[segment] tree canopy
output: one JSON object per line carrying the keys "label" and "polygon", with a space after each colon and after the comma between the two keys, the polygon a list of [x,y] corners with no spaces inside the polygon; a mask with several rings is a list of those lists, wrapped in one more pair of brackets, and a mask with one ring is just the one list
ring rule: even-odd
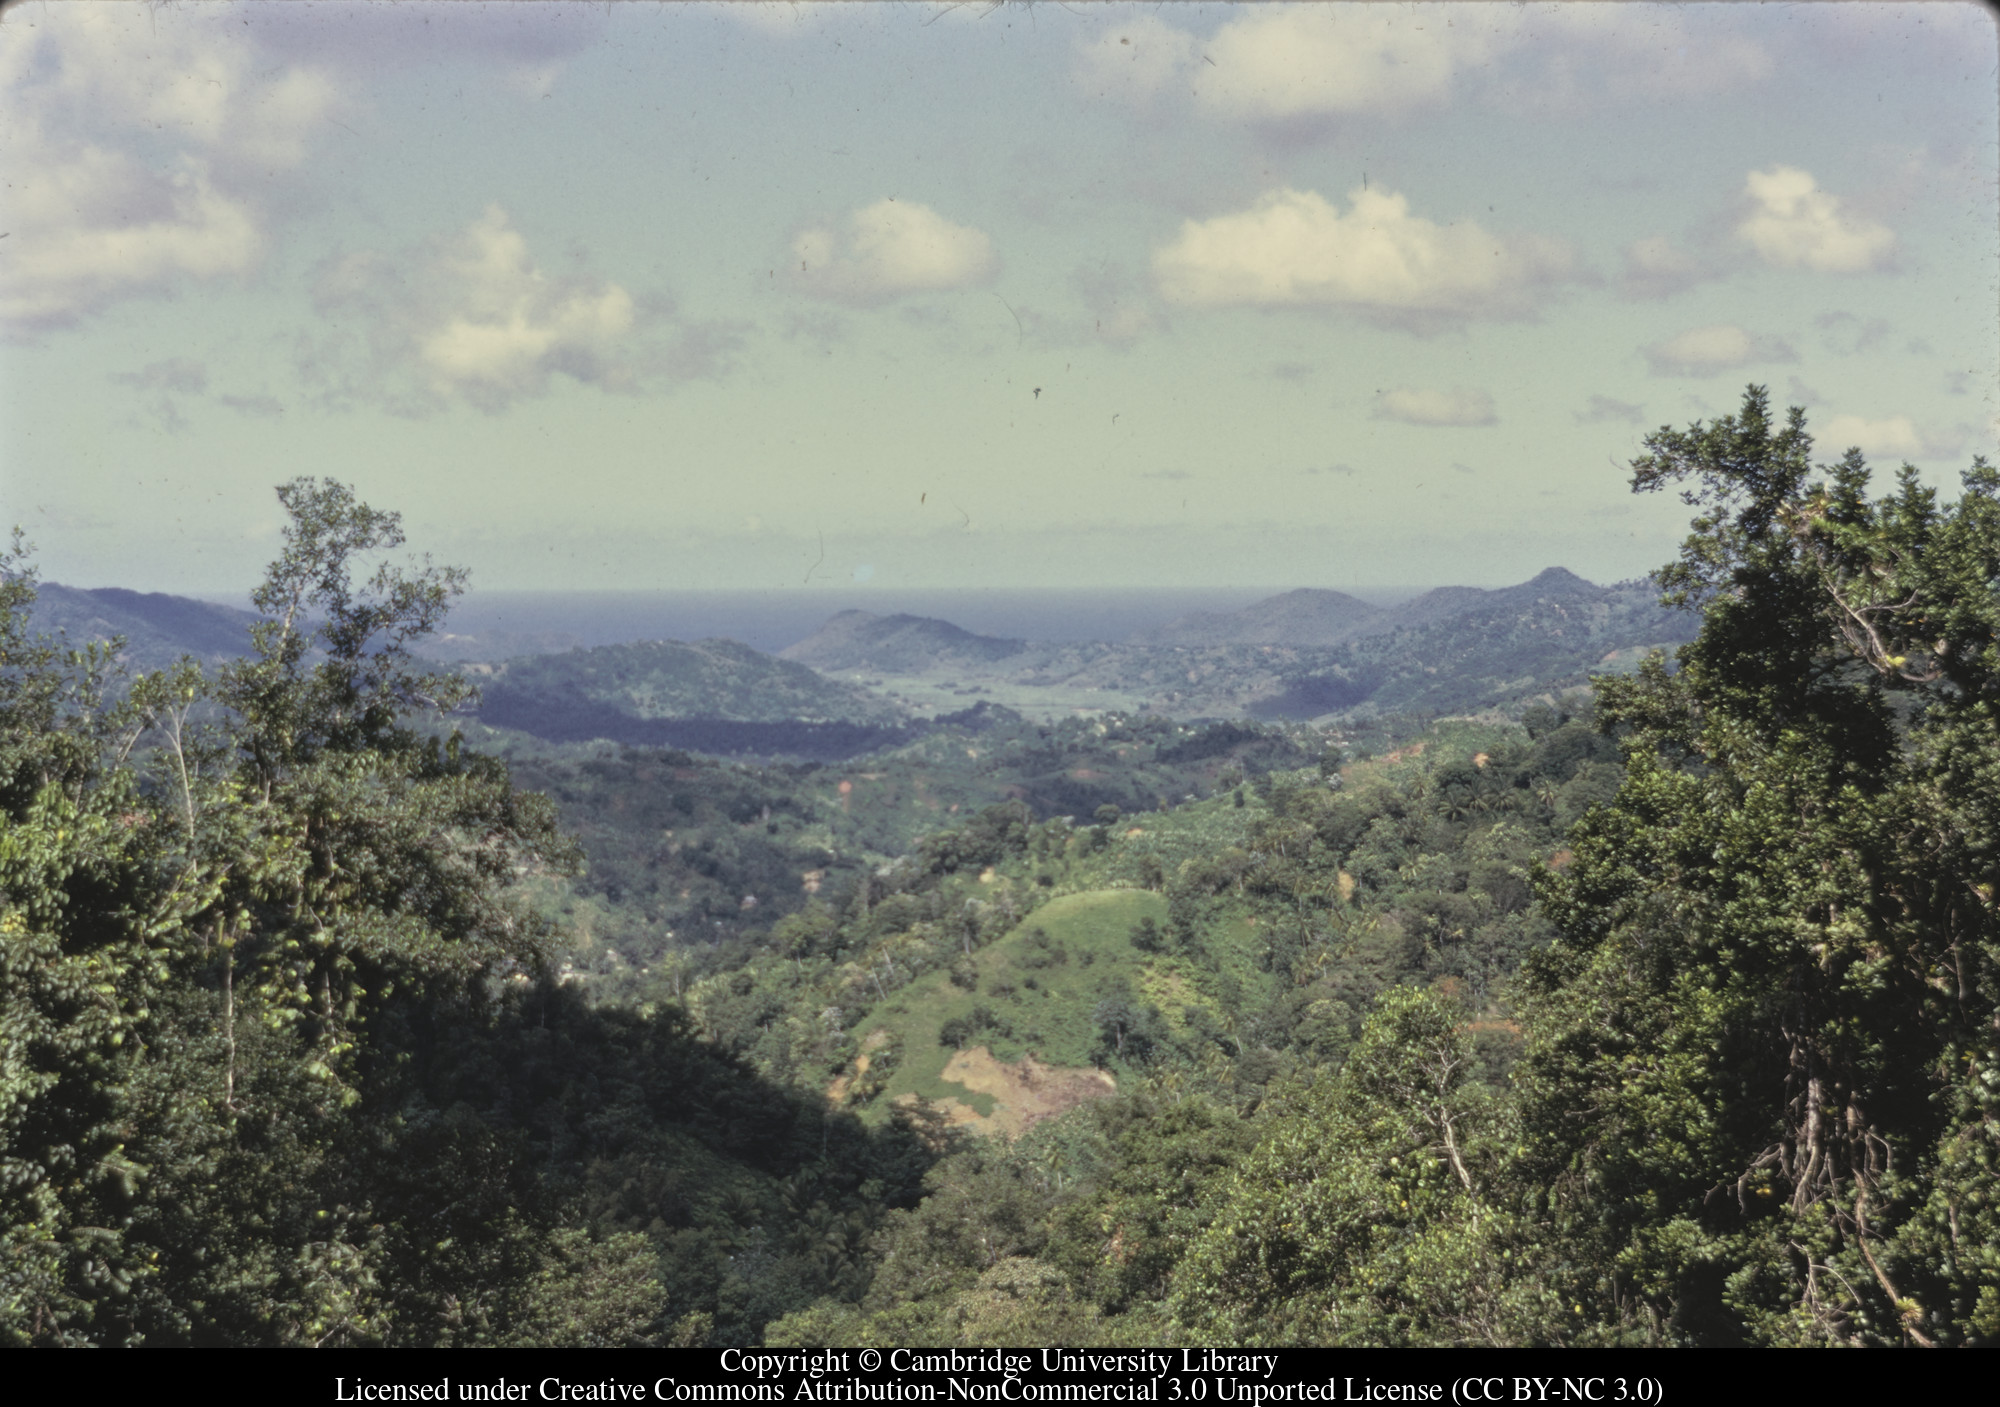
{"label": "tree canopy", "polygon": [[[28,629],[35,580],[20,542],[0,559],[0,1342],[19,1344],[1164,1343],[1961,1345],[2000,1342],[2000,475],[1976,459],[1949,500],[1906,465],[1880,495],[1859,452],[1819,461],[1801,410],[1778,420],[1755,386],[1735,414],[1648,436],[1632,487],[1682,492],[1693,520],[1662,590],[1702,622],[1691,644],[1511,721],[1458,719],[1367,763],[1286,743],[1268,756],[1322,764],[1244,777],[1253,730],[1222,740],[1209,801],[1137,815],[1100,799],[1090,827],[1003,800],[880,857],[807,871],[809,900],[588,1001],[561,966],[567,935],[526,896],[581,863],[554,810],[453,727],[465,677],[429,671],[411,650],[465,586],[460,571],[394,560],[401,524],[331,480],[282,486],[289,529],[262,587],[249,655],[208,677],[192,661],[121,684],[113,647],[72,651]],[[636,837],[616,874],[641,875],[677,828],[709,826],[681,862],[736,876],[708,847],[775,835],[809,777],[625,752],[596,756]],[[980,1070],[1089,1074],[1090,1098],[1004,1142],[951,1134],[918,1057]],[[1180,745],[1116,721],[1084,753],[1080,723],[1021,765],[1051,776]]]}
{"label": "tree canopy", "polygon": [[282,551],[253,599],[264,614],[248,657],[208,679],[191,662],[108,691],[109,649],[71,653],[28,633],[34,579],[18,543],[0,575],[0,1343],[613,1344],[717,1335],[742,1342],[771,1312],[741,1302],[787,1283],[803,1294],[825,1282],[779,1255],[752,1270],[710,1218],[663,1190],[696,1177],[753,1207],[789,1175],[816,1194],[844,1214],[866,1182],[871,1206],[909,1195],[923,1163],[907,1142],[803,1118],[805,1106],[694,1037],[682,1012],[595,1012],[551,973],[558,934],[522,897],[523,880],[575,866],[547,799],[515,790],[502,763],[412,724],[417,710],[440,716],[469,692],[459,677],[423,672],[408,647],[440,623],[464,573],[375,559],[403,543],[399,522],[335,482],[297,479],[277,491],[289,520]]}
{"label": "tree canopy", "polygon": [[1578,826],[1572,863],[1543,875],[1542,900],[1560,935],[1528,968],[1531,1042],[1523,1098],[1533,1151],[1522,1172],[1553,1219],[1603,1271],[1580,1289],[1610,1321],[1693,1342],[1959,1343],[2000,1333],[2000,1244],[1990,1190],[2000,1131],[2000,928],[1994,906],[2000,854],[2000,475],[1979,459],[1948,506],[1905,465],[1893,494],[1872,500],[1860,452],[1815,469],[1801,410],[1774,425],[1763,389],[1752,387],[1737,415],[1651,436],[1633,474],[1639,491],[1681,483],[1696,514],[1679,559],[1662,574],[1670,594],[1704,613],[1700,638],[1631,679],[1599,681],[1599,717],[1621,737],[1628,775],[1616,799]]}

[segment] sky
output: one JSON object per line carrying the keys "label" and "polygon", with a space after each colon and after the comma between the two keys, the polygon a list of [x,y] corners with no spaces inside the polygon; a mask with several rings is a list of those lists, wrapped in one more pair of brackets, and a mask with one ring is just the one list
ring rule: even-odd
{"label": "sky", "polygon": [[1627,467],[1650,431],[1736,411],[1748,383],[1804,410],[1826,462],[1859,445],[1882,475],[1908,460],[1950,495],[1973,454],[2000,454],[2000,49],[1993,12],[1973,3],[1100,5],[1096,4],[134,4],[63,0],[0,10],[0,522],[25,528],[45,580],[240,596],[279,549],[279,482],[328,475],[403,517],[411,548],[471,569],[475,590],[748,590],[865,595],[905,589],[1352,588],[1514,583],[1554,564],[1608,583],[1670,560],[1689,514],[1673,493],[1633,496]]}

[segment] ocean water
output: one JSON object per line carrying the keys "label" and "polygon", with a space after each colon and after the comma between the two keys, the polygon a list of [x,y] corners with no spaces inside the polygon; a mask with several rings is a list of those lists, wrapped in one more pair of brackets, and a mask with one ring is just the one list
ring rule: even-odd
{"label": "ocean water", "polygon": [[[780,592],[685,591],[573,592],[475,592],[461,599],[453,610],[446,630],[475,636],[564,637],[563,643],[591,646],[638,640],[728,638],[774,653],[809,636],[833,614],[855,608],[881,615],[905,613],[941,619],[974,633],[1039,641],[1125,640],[1194,611],[1233,611],[1276,593],[1269,588],[1233,590],[827,590]],[[1414,593],[1388,590],[1363,596],[1380,604]]]}

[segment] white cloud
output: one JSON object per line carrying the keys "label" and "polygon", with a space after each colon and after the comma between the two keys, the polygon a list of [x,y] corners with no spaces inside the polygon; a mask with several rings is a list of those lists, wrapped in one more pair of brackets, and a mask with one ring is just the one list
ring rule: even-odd
{"label": "white cloud", "polygon": [[1404,109],[1446,101],[1456,72],[1484,61],[1501,42],[1493,26],[1505,13],[1483,7],[1395,7],[1372,5],[1318,5],[1257,10],[1224,24],[1202,48],[1205,64],[1195,75],[1199,105],[1219,115],[1265,121],[1286,121],[1360,112]]}
{"label": "white cloud", "polygon": [[120,153],[93,146],[70,151],[66,160],[25,160],[13,170],[7,210],[10,247],[0,269],[0,321],[16,336],[67,325],[126,296],[160,291],[179,277],[211,278],[242,273],[254,266],[265,245],[258,218],[249,205],[218,190],[205,164],[189,157],[168,174],[152,171]]}
{"label": "white cloud", "polygon": [[1818,272],[1854,273],[1884,268],[1892,259],[1897,237],[1882,224],[1843,212],[1841,199],[1821,190],[1810,172],[1779,164],[1766,171],[1751,171],[1746,178],[1746,197],[1753,208],[1736,227],[1737,236],[1751,246],[1766,263],[1783,268],[1801,267]]}
{"label": "white cloud", "polygon": [[992,279],[1000,266],[990,238],[977,229],[952,223],[925,205],[889,198],[850,213],[842,228],[809,228],[795,236],[791,249],[792,281],[809,295],[852,306],[875,306],[912,293],[945,291],[982,285]]}
{"label": "white cloud", "polygon": [[[457,236],[392,256],[364,252],[330,260],[315,278],[315,306],[336,330],[304,350],[300,371],[331,402],[374,398],[403,413],[422,413],[457,398],[494,413],[520,398],[545,394],[555,373],[608,390],[634,389],[647,366],[635,336],[644,310],[620,285],[578,277],[556,279],[539,268],[504,210],[495,204]],[[708,374],[713,356],[684,374]]]}
{"label": "white cloud", "polygon": [[1398,113],[1446,104],[1464,94],[1508,110],[1567,111],[1640,101],[1674,101],[1748,87],[1769,80],[1777,61],[1753,32],[1754,21],[1719,7],[1701,7],[1697,15],[1661,5],[1348,4],[1247,7],[1205,39],[1148,16],[1109,26],[1080,45],[1076,76],[1087,91],[1139,101],[1179,86],[1192,90],[1196,106],[1212,116],[1300,129],[1343,116]]}
{"label": "white cloud", "polygon": [[512,394],[534,390],[550,368],[579,358],[600,364],[633,325],[633,301],[620,286],[579,287],[554,284],[529,261],[525,239],[512,229],[504,212],[495,206],[470,228],[461,249],[441,262],[439,272],[461,290],[461,304],[444,323],[419,339],[420,357],[441,383],[462,387],[484,384]]}
{"label": "white cloud", "polygon": [[1965,443],[1965,431],[1936,432],[1922,429],[1907,415],[1870,419],[1842,413],[1831,418],[1814,437],[1822,446],[1844,452],[1849,447],[1859,448],[1865,455],[1913,459],[1949,457],[1958,453]]}
{"label": "white cloud", "polygon": [[34,23],[21,23],[26,12],[16,10],[8,27],[13,60],[2,73],[10,114],[99,136],[161,138],[182,149],[202,149],[217,158],[290,167],[304,158],[306,140],[335,101],[332,79],[320,66],[263,63],[252,44],[218,14],[90,4],[42,7],[34,12]]}
{"label": "white cloud", "polygon": [[0,319],[16,337],[68,325],[123,298],[162,292],[181,280],[240,275],[255,266],[266,244],[258,196],[274,171],[296,166],[336,97],[331,79],[318,67],[266,63],[220,14],[113,5],[69,5],[10,11],[0,52],[0,131],[7,133],[7,260],[0,267]]}
{"label": "white cloud", "polygon": [[1078,42],[1073,76],[1078,86],[1088,93],[1137,101],[1149,98],[1174,82],[1183,81],[1194,56],[1194,37],[1152,15],[1138,13],[1088,40]]}
{"label": "white cloud", "polygon": [[1655,375],[1702,376],[1715,374],[1762,362],[1795,362],[1798,356],[1791,346],[1776,336],[1754,334],[1735,324],[1714,324],[1688,330],[1662,342],[1642,349]]}
{"label": "white cloud", "polygon": [[1537,292],[1570,275],[1572,260],[1566,245],[1541,237],[1497,237],[1470,221],[1443,226],[1411,214],[1406,197],[1379,189],[1351,190],[1345,216],[1315,192],[1284,189],[1269,193],[1248,211],[1184,223],[1178,239],[1155,252],[1152,269],[1164,298],[1189,306],[1341,306],[1376,321],[1420,331],[1477,318],[1517,318],[1532,315]]}
{"label": "white cloud", "polygon": [[1490,394],[1481,390],[1458,388],[1449,390],[1409,388],[1397,388],[1378,393],[1370,417],[1426,426],[1483,426],[1495,424],[1498,418]]}

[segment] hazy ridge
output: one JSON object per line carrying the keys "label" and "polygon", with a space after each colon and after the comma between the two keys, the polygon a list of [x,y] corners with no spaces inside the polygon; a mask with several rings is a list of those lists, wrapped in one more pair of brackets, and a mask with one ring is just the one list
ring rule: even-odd
{"label": "hazy ridge", "polygon": [[[978,633],[945,619],[844,609],[774,654],[731,639],[640,640],[554,650],[580,632],[549,629],[446,634],[426,652],[443,666],[462,669],[481,685],[481,722],[561,744],[599,739],[632,745],[681,747],[716,754],[838,759],[914,741],[938,720],[985,701],[1045,720],[1110,712],[1191,720],[1282,720],[1399,711],[1442,713],[1515,705],[1546,692],[1584,685],[1592,671],[1629,668],[1648,650],[1689,639],[1695,618],[1662,608],[1648,580],[1600,587],[1558,566],[1506,588],[1442,587],[1386,607],[1334,590],[1306,588],[1275,594],[1232,611],[1190,611],[1124,640],[1043,640]],[[186,652],[212,665],[247,650],[252,613],[208,602],[111,588],[90,590],[45,585],[35,621],[75,642],[123,636],[128,666],[154,670]]]}

